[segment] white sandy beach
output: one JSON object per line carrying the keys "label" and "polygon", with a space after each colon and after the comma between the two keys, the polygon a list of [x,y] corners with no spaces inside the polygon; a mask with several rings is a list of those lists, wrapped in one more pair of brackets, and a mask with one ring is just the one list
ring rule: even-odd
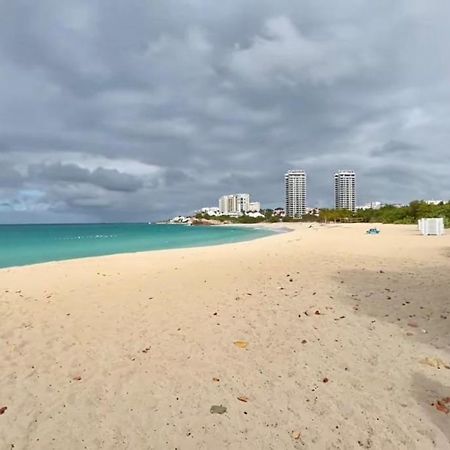
{"label": "white sandy beach", "polygon": [[[218,246],[103,257],[0,270],[0,412],[0,449],[343,449],[450,449],[450,370],[444,367],[450,363],[450,236],[422,237],[413,226],[380,225],[381,235],[366,236],[367,225],[288,225],[295,231],[248,242]],[[226,407],[224,414],[213,414],[210,410],[213,405]]]}

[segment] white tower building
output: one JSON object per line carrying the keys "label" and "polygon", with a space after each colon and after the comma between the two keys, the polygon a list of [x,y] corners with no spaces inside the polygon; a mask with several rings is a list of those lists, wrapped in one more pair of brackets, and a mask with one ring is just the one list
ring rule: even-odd
{"label": "white tower building", "polygon": [[290,170],[285,175],[286,216],[294,218],[300,218],[305,215],[306,205],[306,173],[302,170]]}
{"label": "white tower building", "polygon": [[221,215],[241,215],[250,211],[250,194],[232,194],[220,197],[219,202],[219,207]]}
{"label": "white tower building", "polygon": [[356,211],[356,190],[355,181],[356,177],[354,171],[346,170],[340,170],[339,172],[335,173],[334,177],[335,183],[335,209],[345,209],[354,212]]}

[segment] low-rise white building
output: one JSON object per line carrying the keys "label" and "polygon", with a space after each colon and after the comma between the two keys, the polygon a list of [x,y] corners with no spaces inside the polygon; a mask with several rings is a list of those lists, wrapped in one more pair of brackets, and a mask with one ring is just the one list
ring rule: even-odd
{"label": "low-rise white building", "polygon": [[264,218],[265,216],[261,213],[259,211],[255,211],[253,212],[251,211],[247,213],[248,216],[254,218]]}
{"label": "low-rise white building", "polygon": [[169,220],[169,223],[172,224],[191,224],[192,220],[191,217],[179,216],[177,216]]}
{"label": "low-rise white building", "polygon": [[261,210],[261,206],[260,202],[250,202],[249,207],[249,212],[259,212]]}
{"label": "low-rise white building", "polygon": [[440,200],[425,200],[425,203],[429,205],[438,205],[442,203],[446,203],[444,201]]}
{"label": "low-rise white building", "polygon": [[373,201],[375,202],[370,202],[365,204],[361,206],[356,207],[357,210],[367,210],[372,209],[377,210],[384,206],[381,202],[377,201]]}
{"label": "low-rise white building", "polygon": [[199,212],[203,214],[205,214],[209,216],[218,216],[222,213],[220,213],[220,208],[216,207],[202,207]]}
{"label": "low-rise white building", "polygon": [[320,209],[315,207],[307,207],[309,208],[305,208],[305,214],[309,215],[313,215],[318,217],[320,213]]}
{"label": "low-rise white building", "polygon": [[286,215],[285,209],[281,208],[277,208],[273,209],[273,215],[281,217],[285,217]]}

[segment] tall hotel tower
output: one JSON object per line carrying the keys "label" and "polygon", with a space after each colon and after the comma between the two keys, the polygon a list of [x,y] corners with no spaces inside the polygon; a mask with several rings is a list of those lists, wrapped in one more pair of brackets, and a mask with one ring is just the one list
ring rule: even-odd
{"label": "tall hotel tower", "polygon": [[341,170],[334,175],[335,183],[335,205],[336,209],[345,209],[350,211],[355,212],[356,208],[356,203],[355,172],[353,171],[345,170]]}
{"label": "tall hotel tower", "polygon": [[306,173],[301,170],[290,170],[285,175],[286,208],[286,216],[294,218],[301,218],[305,214],[306,204]]}

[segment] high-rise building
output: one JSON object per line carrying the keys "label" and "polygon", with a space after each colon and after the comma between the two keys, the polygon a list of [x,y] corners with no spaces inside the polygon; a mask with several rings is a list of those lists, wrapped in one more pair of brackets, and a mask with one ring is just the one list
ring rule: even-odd
{"label": "high-rise building", "polygon": [[249,211],[250,211],[250,194],[232,194],[220,197],[219,202],[219,207],[221,215],[240,215]]}
{"label": "high-rise building", "polygon": [[306,173],[302,170],[290,170],[285,175],[285,184],[286,216],[294,218],[300,218],[305,214],[306,204]]}
{"label": "high-rise building", "polygon": [[345,209],[354,212],[356,211],[356,192],[355,181],[356,177],[354,171],[346,170],[340,170],[339,172],[335,173],[334,177],[335,183],[335,209]]}

